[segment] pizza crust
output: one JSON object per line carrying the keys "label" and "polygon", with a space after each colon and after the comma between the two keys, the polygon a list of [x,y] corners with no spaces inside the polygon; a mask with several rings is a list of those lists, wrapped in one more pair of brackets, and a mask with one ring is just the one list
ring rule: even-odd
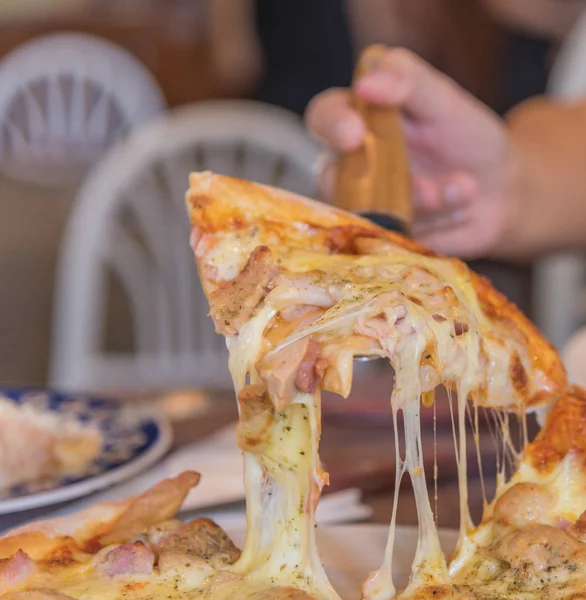
{"label": "pizza crust", "polygon": [[174,517],[190,489],[198,483],[199,475],[194,472],[185,472],[173,479],[164,480],[139,496],[112,502],[106,502],[95,505],[79,513],[59,518],[35,522],[11,531],[0,538],[0,559],[7,559],[20,550],[36,561],[42,561],[56,555],[63,547],[74,548],[80,552],[88,550],[94,552],[99,548],[118,543],[122,543],[147,531],[149,527]]}

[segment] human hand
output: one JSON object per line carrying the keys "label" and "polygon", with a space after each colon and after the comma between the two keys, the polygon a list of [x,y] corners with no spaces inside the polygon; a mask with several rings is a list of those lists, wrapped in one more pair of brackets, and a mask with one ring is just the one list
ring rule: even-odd
{"label": "human hand", "polygon": [[[513,150],[504,122],[495,114],[451,80],[408,51],[401,49],[389,49],[375,68],[355,83],[354,93],[369,103],[395,106],[401,108],[413,179],[414,238],[437,252],[471,258],[497,253],[502,240],[508,235],[515,210],[511,192],[512,178],[515,163]],[[360,147],[365,131],[361,117],[351,108],[349,90],[331,89],[314,98],[307,110],[306,119],[310,130],[334,152],[346,152]],[[335,165],[331,164],[323,170],[322,188],[326,196],[331,195],[335,176]]]}

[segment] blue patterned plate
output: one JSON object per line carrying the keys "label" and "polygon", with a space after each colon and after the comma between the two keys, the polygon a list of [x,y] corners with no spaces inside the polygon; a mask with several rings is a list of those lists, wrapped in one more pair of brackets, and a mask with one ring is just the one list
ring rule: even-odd
{"label": "blue patterned plate", "polygon": [[91,423],[101,430],[103,441],[103,451],[82,476],[49,478],[17,486],[0,493],[0,514],[7,514],[60,503],[87,495],[138,474],[162,457],[171,445],[171,431],[168,422],[160,415],[145,411],[128,409],[117,401],[81,395],[70,395],[35,389],[0,389],[0,395],[19,405],[27,405],[44,411],[76,418],[83,423]]}

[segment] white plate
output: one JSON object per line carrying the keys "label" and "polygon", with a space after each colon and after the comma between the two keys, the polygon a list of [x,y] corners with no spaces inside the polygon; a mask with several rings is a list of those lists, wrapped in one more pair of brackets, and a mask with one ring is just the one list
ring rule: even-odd
{"label": "white plate", "polygon": [[[370,572],[380,567],[384,553],[388,532],[388,526],[373,524],[358,524],[322,527],[317,529],[317,535],[320,557],[332,584],[340,596],[346,600],[358,600],[361,596],[361,584]],[[406,587],[417,542],[417,527],[397,526],[393,572],[395,584],[398,589]],[[444,552],[448,554],[455,548],[458,534],[456,530],[440,530],[440,538]],[[244,533],[242,529],[228,531],[235,544],[242,546]]]}
{"label": "white plate", "polygon": [[67,415],[85,423],[90,422],[99,428],[104,440],[103,452],[89,467],[86,473],[74,478],[61,477],[36,481],[14,487],[0,494],[0,515],[6,515],[54,505],[85,496],[137,475],[161,458],[169,448],[172,440],[171,430],[167,420],[158,415],[148,412],[127,410],[117,401],[86,396],[61,394],[46,390],[12,389],[0,391],[1,395],[19,405],[28,405],[50,413]]}

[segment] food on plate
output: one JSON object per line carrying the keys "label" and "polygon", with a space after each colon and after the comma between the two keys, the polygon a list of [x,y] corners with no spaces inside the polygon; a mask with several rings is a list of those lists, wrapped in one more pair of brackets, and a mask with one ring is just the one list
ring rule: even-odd
{"label": "food on plate", "polygon": [[[199,519],[184,525],[173,517],[198,476],[192,472],[162,483],[139,497],[96,506],[74,517],[29,525],[0,538],[0,596],[1,600],[163,598],[335,600],[339,597],[326,576],[315,543],[315,510],[328,476],[319,462],[320,390],[349,394],[354,356],[385,357],[396,371],[391,403],[395,426],[397,471],[395,490],[407,474],[411,481],[419,518],[419,538],[408,587],[397,592],[392,576],[397,496],[382,567],[366,576],[362,596],[367,600],[407,599],[578,598],[586,594],[586,392],[567,385],[565,370],[556,352],[514,306],[460,262],[434,255],[414,243],[358,217],[277,189],[210,173],[192,174],[187,203],[192,225],[191,243],[217,332],[226,337],[239,410],[237,441],[243,452],[247,510],[247,534],[242,553],[212,521]],[[433,404],[433,390],[442,383],[448,390],[454,413],[454,437],[460,489],[460,537],[455,553],[447,560],[442,551],[426,483],[419,418],[422,403]],[[479,453],[479,411],[491,414],[503,456],[498,469],[496,498],[486,503],[482,523],[474,525],[469,515],[467,495],[467,419],[475,430],[474,442]],[[527,414],[537,412],[545,424],[535,440],[527,441]],[[517,415],[521,423],[521,449],[514,444],[509,415]],[[399,425],[403,429],[404,448],[399,448]],[[508,474],[507,462],[516,468]]]}
{"label": "food on plate", "polygon": [[103,442],[100,430],[90,424],[83,424],[76,419],[34,408],[28,405],[19,405],[6,398],[0,397],[0,491],[7,490],[14,486],[56,476],[74,476],[82,474],[101,452]]}

